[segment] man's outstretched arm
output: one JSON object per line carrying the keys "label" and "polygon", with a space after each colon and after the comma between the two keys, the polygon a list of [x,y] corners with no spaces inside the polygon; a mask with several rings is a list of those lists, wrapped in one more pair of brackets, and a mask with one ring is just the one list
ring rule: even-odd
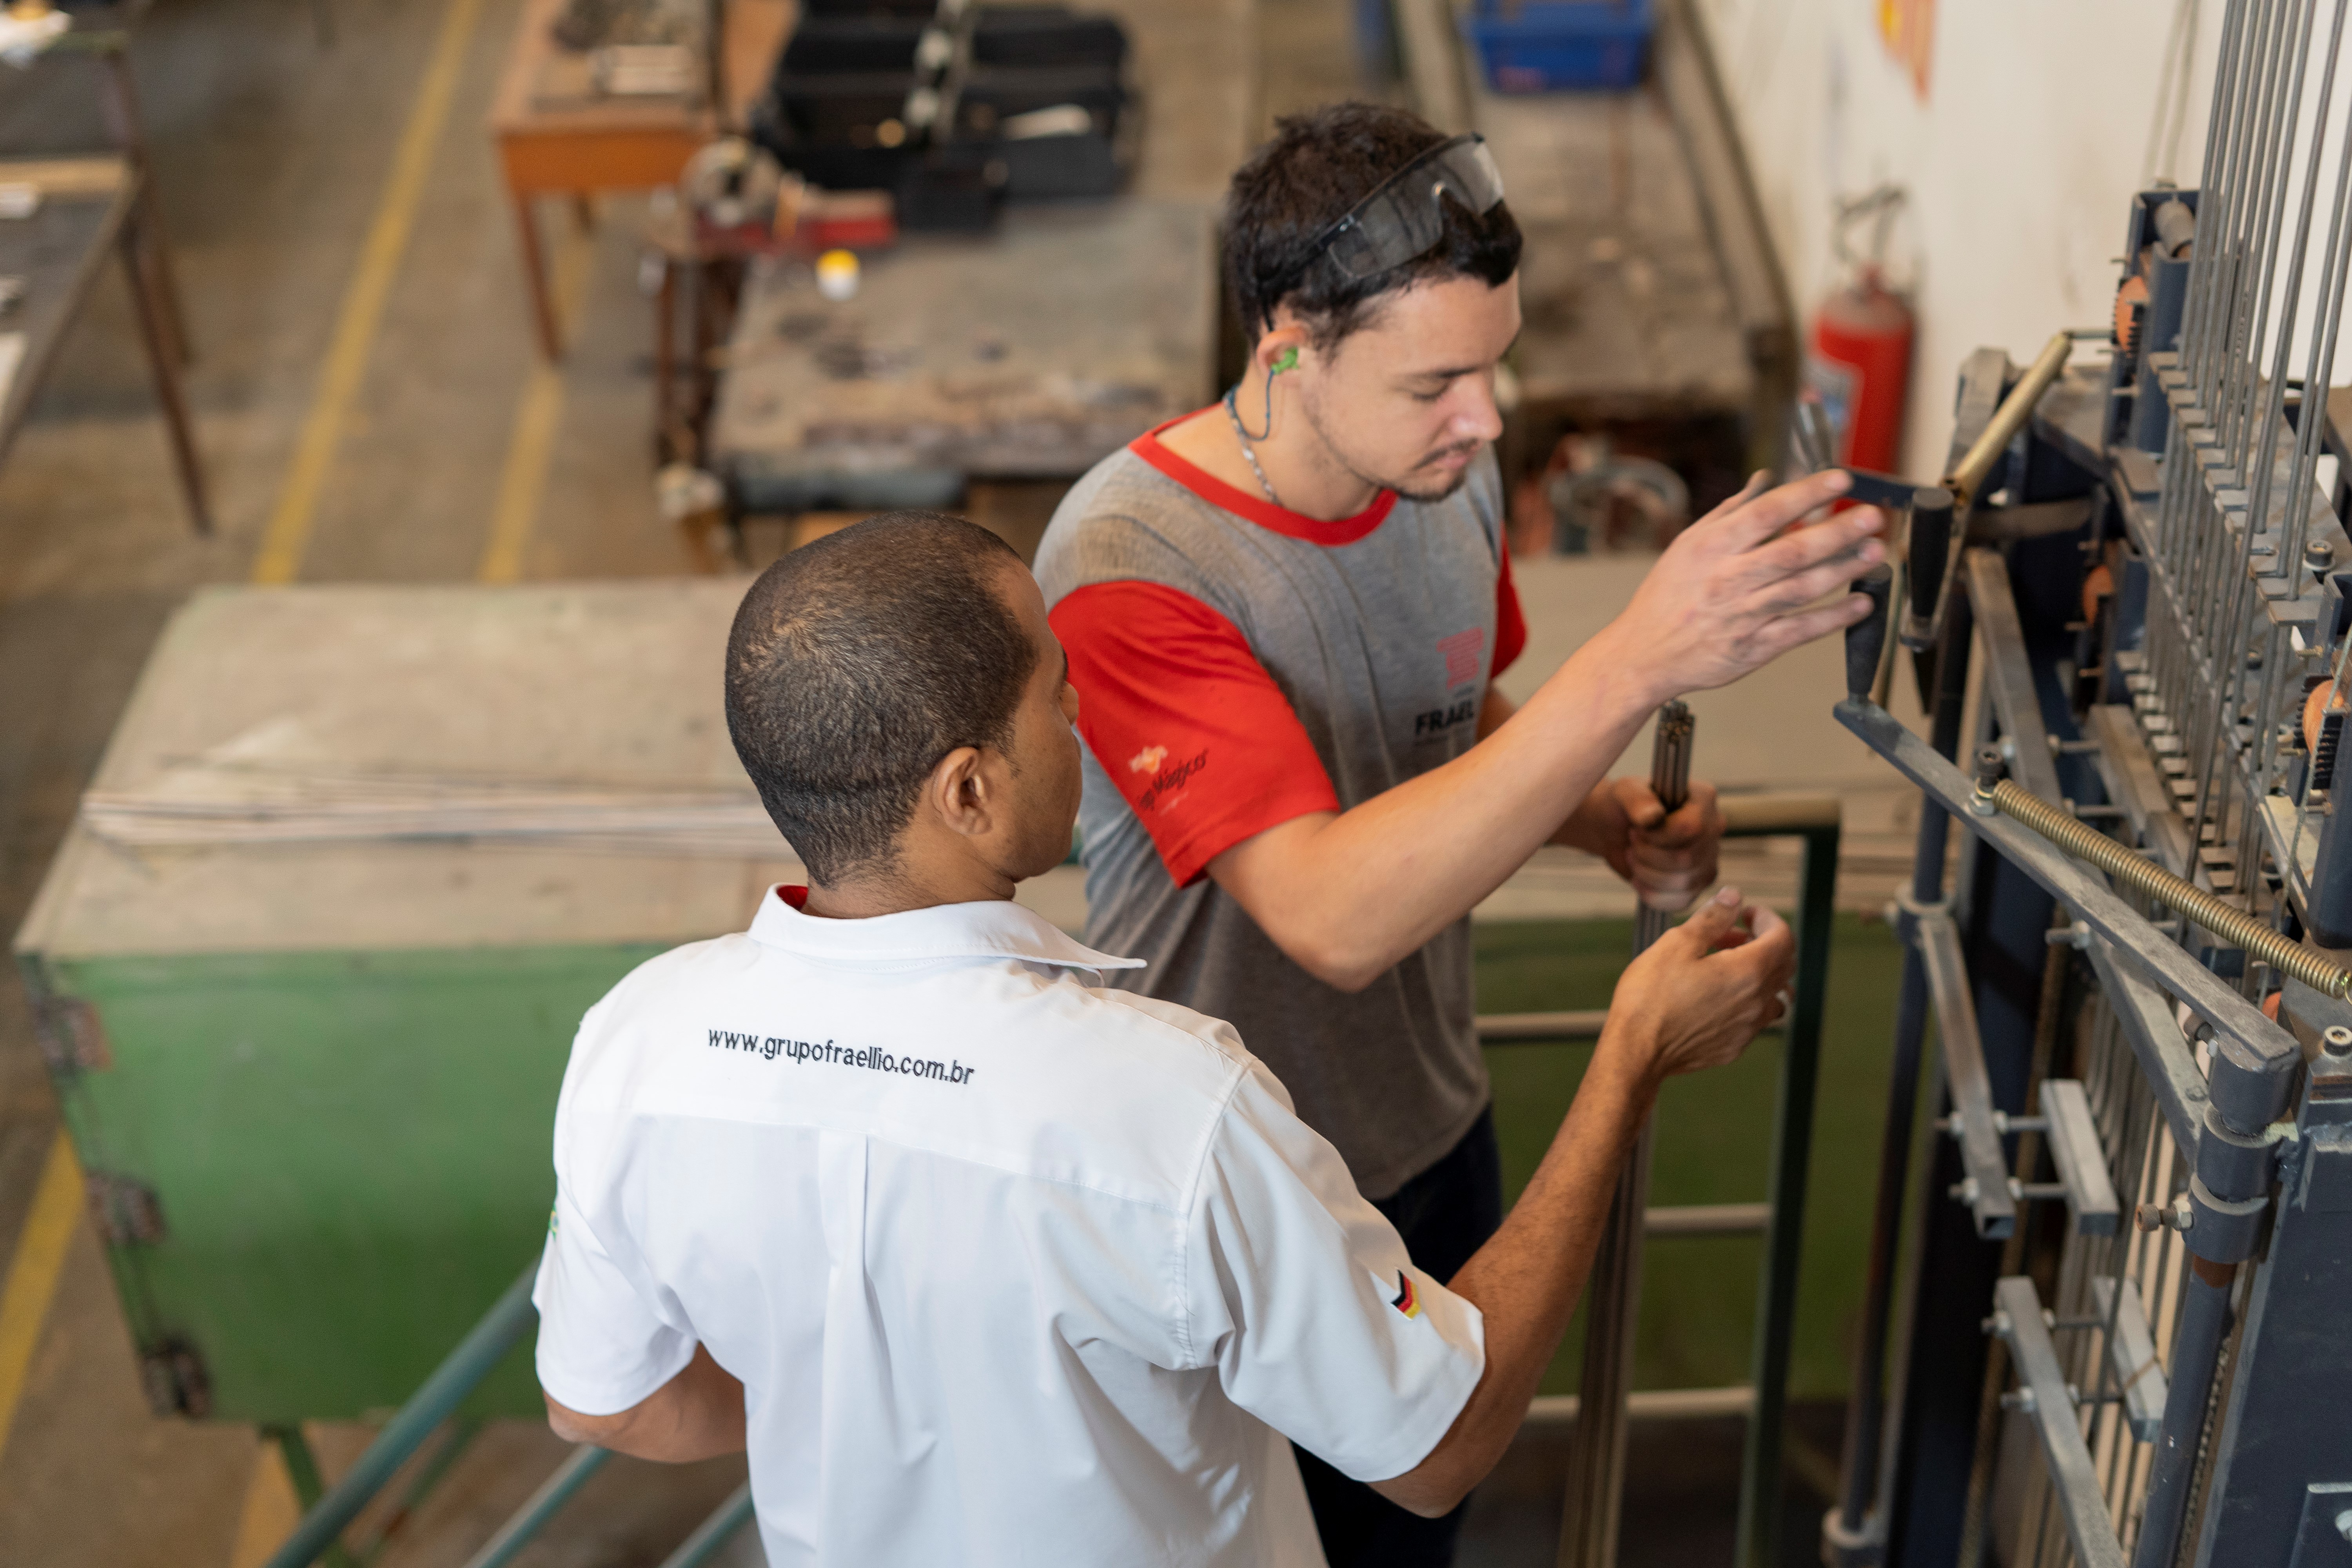
{"label": "man's outstretched arm", "polygon": [[682,1463],[742,1451],[746,1446],[746,1420],[742,1384],[712,1359],[707,1348],[698,1345],[691,1362],[659,1390],[625,1410],[601,1415],[574,1412],[544,1394],[551,1428],[562,1438],[653,1461]]}
{"label": "man's outstretched arm", "polygon": [[1859,595],[1821,602],[1883,556],[1875,511],[1859,507],[1810,528],[1790,528],[1845,489],[1846,476],[1832,469],[1757,497],[1746,492],[1685,531],[1650,572],[1627,609],[1567,662],[1517,711],[1464,755],[1346,811],[1301,815],[1234,846],[1209,861],[1209,873],[1296,963],[1339,989],[1360,990],[1490,894],[1583,805],[1635,732],[1659,704],[1684,692],[1727,684],[1790,649],[1859,620],[1869,605]]}
{"label": "man's outstretched arm", "polygon": [[1479,1382],[1445,1436],[1416,1467],[1373,1488],[1397,1504],[1431,1518],[1450,1510],[1492,1469],[1518,1429],[1581,1292],[1600,1241],[1620,1169],[1664,1078],[1732,1061],[1780,1010],[1779,994],[1793,971],[1794,942],[1786,925],[1769,910],[1756,910],[1754,941],[1715,952],[1717,943],[1734,940],[1740,913],[1737,890],[1725,889],[1628,968],[1612,998],[1606,1028],[1570,1110],[1542,1163],[1500,1229],[1448,1283],[1448,1289],[1477,1305],[1484,1318],[1486,1362]]}

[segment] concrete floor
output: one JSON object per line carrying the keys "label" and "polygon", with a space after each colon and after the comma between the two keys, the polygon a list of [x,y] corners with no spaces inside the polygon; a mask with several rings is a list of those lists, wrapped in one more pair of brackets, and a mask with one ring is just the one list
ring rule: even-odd
{"label": "concrete floor", "polygon": [[[446,18],[461,18],[455,89],[299,560],[302,580],[466,581],[480,571],[497,515],[523,521],[520,574],[539,578],[673,574],[688,564],[651,506],[649,306],[635,288],[637,202],[607,200],[590,235],[547,213],[557,269],[573,279],[568,357],[553,384],[537,381],[511,229],[483,125],[518,0],[331,0],[337,38],[323,47],[294,0],[159,0],[132,54],[197,359],[187,378],[220,533],[195,539],[183,515],[124,292],[111,277],[100,286],[0,473],[0,929],[18,923],[163,616],[193,586],[248,577],[317,403],[327,353]],[[295,1517],[284,1468],[251,1431],[150,1416],[100,1249],[85,1224],[71,1236],[10,1427],[0,1428],[0,1563],[114,1568],[259,1563]],[[526,1563],[654,1563],[740,1477],[740,1460],[671,1471],[621,1462],[604,1473]],[[544,1430],[519,1423],[488,1430],[383,1563],[458,1562],[555,1464],[562,1449]],[[14,1254],[56,1132],[56,1112],[13,970],[0,984],[0,1260]],[[1360,90],[1347,32],[1349,0],[1263,0],[1261,126],[1276,113]],[[16,156],[104,145],[89,67],[67,60],[0,76],[0,148]],[[1012,531],[1036,526],[1052,497],[1013,492],[973,499]],[[543,467],[518,458],[518,423],[530,399],[556,418]],[[331,1477],[365,1443],[361,1428],[312,1432]],[[1485,1561],[1512,1560],[1525,1521],[1498,1522]],[[783,530],[752,531],[754,561],[782,548]],[[1537,1519],[1528,1560],[1549,1561]]]}

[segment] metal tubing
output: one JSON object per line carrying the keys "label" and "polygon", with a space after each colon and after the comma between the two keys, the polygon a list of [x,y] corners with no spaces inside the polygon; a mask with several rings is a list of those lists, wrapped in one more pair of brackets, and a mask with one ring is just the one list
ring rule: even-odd
{"label": "metal tubing", "polygon": [[[1906,952],[1896,1014],[1861,1332],[1856,1342],[1838,1503],[1824,1526],[1826,1560],[1839,1562],[1843,1542],[1862,1542],[1882,1521],[1875,1518],[1885,1412],[1885,1365],[1921,1059],[1928,1012],[1928,994],[1924,963],[1916,945]],[[1938,647],[1936,695],[1929,746],[1947,760],[1957,753],[1965,710],[1973,614],[1966,595],[1956,595],[1946,615]],[[1951,816],[1933,792],[1924,790],[1910,890],[1914,907],[1929,908],[1941,903]]]}
{"label": "metal tubing", "polygon": [[502,1568],[535,1540],[539,1531],[611,1457],[606,1449],[585,1444],[577,1446],[547,1480],[521,1505],[467,1563],[465,1568]]}
{"label": "metal tubing", "polygon": [[1774,1123],[1765,1272],[1757,1321],[1752,1381],[1756,1400],[1743,1458],[1742,1485],[1736,1538],[1738,1568],[1768,1568],[1780,1561],[1783,1436],[1789,1370],[1791,1356],[1822,1036],[1825,1020],[1841,828],[1835,797],[1827,797],[1826,819],[1805,829],[1797,935],[1798,952],[1790,1014],[1785,1024],[1783,1066]]}
{"label": "metal tubing", "polygon": [[306,1513],[288,1540],[269,1560],[266,1568],[307,1568],[331,1546],[386,1481],[533,1325],[537,1316],[530,1299],[539,1267],[535,1260],[491,1307],[362,1455],[350,1472]]}
{"label": "metal tubing", "polygon": [[2316,952],[2290,940],[2263,921],[2176,876],[2153,861],[2005,779],[1979,796],[2074,858],[2098,867],[2120,882],[2161,902],[2236,947],[2330,997],[2343,998],[2352,994],[2352,974]]}
{"label": "metal tubing", "polygon": [[2132,1561],[2134,1568],[2172,1568],[2177,1554],[2215,1372],[2231,1321],[2230,1301],[2236,1266],[2192,1258],[2183,1294],[2168,1371],[2169,1377],[2160,1436],[2156,1441],[2140,1534]]}
{"label": "metal tubing", "polygon": [[[1645,1122],[1622,1169],[1589,1279],[1588,1311],[1580,1396],[1582,1413],[1571,1440],[1567,1495],[1557,1559],[1563,1568],[1612,1568],[1616,1561],[1627,1432],[1625,1402],[1631,1387],[1653,1144],[1653,1126]],[[1674,700],[1659,710],[1654,741],[1652,788],[1669,814],[1687,800],[1693,720],[1686,704]],[[1633,952],[1637,958],[1665,933],[1671,916],[1643,902],[1637,911]]]}
{"label": "metal tubing", "polygon": [[1965,517],[1979,500],[1978,489],[2015,435],[2024,426],[2039,400],[2063,368],[2073,342],[2071,334],[2063,331],[2053,336],[2008,396],[2002,400],[1988,426],[1941,484],[1952,495],[1956,517]]}
{"label": "metal tubing", "polygon": [[659,1568],[698,1568],[755,1515],[751,1486],[748,1480],[739,1488],[663,1562]]}

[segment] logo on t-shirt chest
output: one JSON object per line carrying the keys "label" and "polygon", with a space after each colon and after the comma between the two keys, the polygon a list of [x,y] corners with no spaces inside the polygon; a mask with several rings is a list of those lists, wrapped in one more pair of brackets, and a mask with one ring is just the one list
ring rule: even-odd
{"label": "logo on t-shirt chest", "polygon": [[1416,742],[1441,737],[1464,723],[1475,723],[1481,706],[1480,694],[1472,687],[1483,666],[1487,634],[1483,626],[1473,626],[1436,640],[1436,651],[1443,662],[1444,687],[1450,699],[1443,705],[1415,712],[1412,731]]}

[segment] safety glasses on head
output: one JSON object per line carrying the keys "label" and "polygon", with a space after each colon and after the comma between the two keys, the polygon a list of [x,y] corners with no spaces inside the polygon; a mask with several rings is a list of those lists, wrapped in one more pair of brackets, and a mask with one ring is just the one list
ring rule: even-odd
{"label": "safety glasses on head", "polygon": [[1420,156],[1388,179],[1318,237],[1316,255],[1307,267],[1328,266],[1350,282],[1370,278],[1416,258],[1436,245],[1443,234],[1443,202],[1449,196],[1475,216],[1486,214],[1503,199],[1503,183],[1492,155],[1480,135],[1465,134],[1450,139]]}

